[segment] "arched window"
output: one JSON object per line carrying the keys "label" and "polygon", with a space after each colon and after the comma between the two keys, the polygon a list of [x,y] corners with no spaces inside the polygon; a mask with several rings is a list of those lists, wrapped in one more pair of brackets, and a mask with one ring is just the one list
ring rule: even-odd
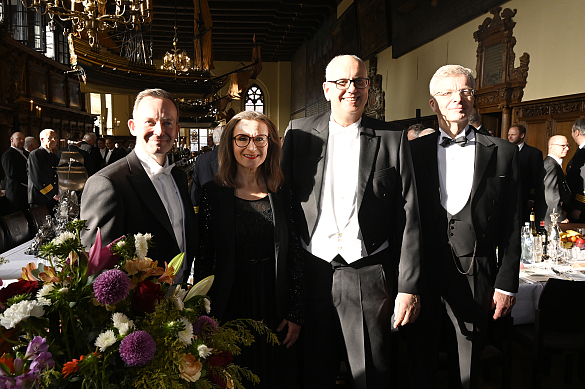
{"label": "arched window", "polygon": [[246,94],[245,111],[256,111],[264,114],[264,95],[261,89],[256,85],[252,85],[248,90]]}

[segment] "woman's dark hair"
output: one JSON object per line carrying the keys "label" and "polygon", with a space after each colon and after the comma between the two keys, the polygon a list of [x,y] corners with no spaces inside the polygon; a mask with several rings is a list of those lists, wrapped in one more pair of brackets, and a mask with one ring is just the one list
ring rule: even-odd
{"label": "woman's dark hair", "polygon": [[282,151],[279,135],[274,124],[264,114],[254,111],[242,111],[233,117],[227,124],[222,133],[218,152],[219,168],[215,180],[219,185],[228,187],[237,188],[236,178],[237,168],[237,162],[234,155],[234,129],[241,120],[251,120],[264,123],[268,129],[269,142],[265,161],[259,168],[266,182],[267,188],[272,192],[276,192],[285,180],[280,166]]}

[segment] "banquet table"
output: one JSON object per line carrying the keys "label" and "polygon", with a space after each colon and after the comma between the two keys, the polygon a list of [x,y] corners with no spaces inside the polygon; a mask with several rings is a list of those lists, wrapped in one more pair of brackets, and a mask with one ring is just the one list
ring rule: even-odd
{"label": "banquet table", "polygon": [[[580,271],[574,270],[571,265],[556,265],[548,263],[540,263],[520,270],[520,280],[518,292],[516,296],[516,303],[512,310],[511,314],[514,320],[514,325],[533,323],[535,319],[535,310],[538,306],[539,297],[545,285],[549,278],[569,279],[575,281],[585,281],[585,274]],[[553,272],[554,268],[558,273]]]}
{"label": "banquet table", "polygon": [[2,281],[4,286],[15,281],[21,276],[22,268],[31,262],[37,262],[38,258],[32,255],[25,254],[25,250],[32,244],[32,239],[12,249],[0,254],[0,257],[2,257],[9,262],[0,266],[0,278]]}

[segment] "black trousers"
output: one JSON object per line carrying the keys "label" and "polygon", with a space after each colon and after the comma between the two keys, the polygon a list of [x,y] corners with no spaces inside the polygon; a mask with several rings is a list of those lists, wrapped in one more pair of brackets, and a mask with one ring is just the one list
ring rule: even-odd
{"label": "black trousers", "polygon": [[391,292],[396,276],[396,271],[390,264],[389,249],[349,264],[338,256],[330,263],[316,257],[309,255],[307,266],[308,303],[307,320],[301,331],[302,343],[303,388],[325,389],[334,387],[341,359],[348,361],[352,376],[354,388],[364,389],[389,388],[389,343],[394,299]]}

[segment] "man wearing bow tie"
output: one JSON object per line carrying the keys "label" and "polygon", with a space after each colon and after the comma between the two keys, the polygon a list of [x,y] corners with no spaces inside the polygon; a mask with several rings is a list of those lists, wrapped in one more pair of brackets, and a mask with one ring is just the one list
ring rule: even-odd
{"label": "man wearing bow tie", "polygon": [[94,243],[97,227],[101,229],[102,238],[105,245],[125,234],[152,233],[155,246],[149,249],[149,257],[158,261],[159,266],[164,267],[164,262],[170,262],[178,253],[185,252],[184,263],[175,280],[182,282],[187,280],[197,245],[197,236],[194,210],[189,197],[186,174],[179,168],[168,164],[166,154],[171,148],[179,132],[178,110],[170,94],[162,89],[147,89],[138,94],[134,105],[133,118],[128,121],[129,130],[136,138],[136,147],[130,154],[101,170],[88,179],[82,196],[81,219],[87,220],[89,230],[82,234],[83,243],[88,246]]}
{"label": "man wearing bow tie", "polygon": [[[420,316],[409,339],[409,350],[412,359],[411,386],[417,388],[436,388],[436,373],[440,335],[451,335],[445,339],[456,363],[452,372],[460,375],[461,388],[477,388],[478,368],[488,323],[509,314],[514,304],[517,290],[520,254],[519,189],[517,147],[502,139],[482,134],[467,123],[473,106],[475,81],[471,70],[457,65],[446,65],[437,70],[430,83],[430,107],[438,115],[439,132],[410,142],[415,171],[423,236],[424,266],[427,293],[421,296],[422,307]],[[420,365],[425,367],[425,374],[419,374]],[[496,247],[500,251],[496,259]]]}
{"label": "man wearing bow tie", "polygon": [[[373,389],[390,387],[389,338],[391,328],[415,321],[419,311],[420,245],[420,231],[412,164],[406,133],[399,127],[362,115],[368,96],[369,80],[364,62],[355,56],[336,56],[327,67],[323,87],[326,98],[332,103],[330,112],[290,122],[283,146],[283,170],[292,187],[303,246],[307,252],[306,271],[308,304],[305,324],[301,332],[304,354],[303,389],[334,389],[340,359],[348,359],[355,389]],[[390,322],[394,306],[395,320]]]}

